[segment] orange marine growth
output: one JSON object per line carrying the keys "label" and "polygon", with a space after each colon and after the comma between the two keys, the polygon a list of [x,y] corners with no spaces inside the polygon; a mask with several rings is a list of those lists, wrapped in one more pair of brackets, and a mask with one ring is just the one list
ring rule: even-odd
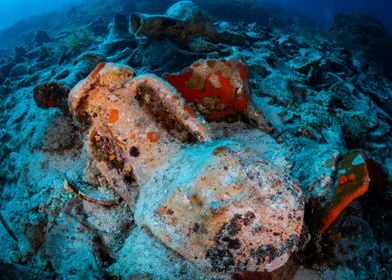
{"label": "orange marine growth", "polygon": [[365,193],[368,189],[370,178],[367,163],[366,164],[367,156],[363,150],[354,150],[345,155],[339,166],[339,176],[332,199],[327,204],[319,213],[319,218],[321,222],[321,231],[325,232],[347,206],[354,200]]}
{"label": "orange marine growth", "polygon": [[95,78],[101,70],[105,67],[105,63],[99,63],[90,75],[91,78]]}
{"label": "orange marine growth", "polygon": [[160,137],[160,135],[154,132],[151,131],[147,133],[147,137],[150,141],[155,143],[159,141]]}
{"label": "orange marine growth", "polygon": [[119,111],[115,109],[112,109],[109,114],[108,120],[109,124],[114,124],[118,121],[119,117]]}
{"label": "orange marine growth", "polygon": [[193,103],[200,113],[209,121],[218,121],[228,117],[237,115],[245,111],[248,106],[249,101],[248,82],[248,75],[247,66],[241,60],[235,59],[229,60],[202,60],[185,69],[181,73],[169,74],[165,74],[164,78],[179,91],[186,101]]}

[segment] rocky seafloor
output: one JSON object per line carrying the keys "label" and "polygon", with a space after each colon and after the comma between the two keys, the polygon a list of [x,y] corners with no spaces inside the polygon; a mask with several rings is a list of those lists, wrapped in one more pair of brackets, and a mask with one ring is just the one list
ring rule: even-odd
{"label": "rocky seafloor", "polygon": [[154,1],[96,0],[61,11],[23,21],[0,33],[1,160],[0,177],[0,279],[392,279],[392,272],[392,144],[392,37],[375,17],[364,14],[337,14],[332,28],[319,27],[308,18],[272,4],[259,5],[251,1]]}

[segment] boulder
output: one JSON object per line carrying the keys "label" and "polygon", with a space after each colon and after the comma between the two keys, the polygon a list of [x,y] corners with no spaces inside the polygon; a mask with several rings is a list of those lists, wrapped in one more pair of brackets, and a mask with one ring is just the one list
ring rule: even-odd
{"label": "boulder", "polygon": [[44,44],[52,41],[52,39],[48,34],[46,31],[39,30],[36,34],[34,40],[35,44],[38,46],[40,46]]}

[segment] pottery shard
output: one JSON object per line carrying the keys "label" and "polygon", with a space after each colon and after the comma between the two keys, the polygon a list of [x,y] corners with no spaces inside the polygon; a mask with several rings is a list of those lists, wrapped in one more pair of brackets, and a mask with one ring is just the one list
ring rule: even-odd
{"label": "pottery shard", "polygon": [[320,206],[318,210],[314,213],[318,221],[321,232],[325,232],[332,224],[336,220],[340,214],[352,201],[366,193],[368,189],[370,181],[369,168],[368,163],[369,159],[364,150],[353,150],[344,155],[338,167],[338,177],[333,192],[332,197]]}
{"label": "pottery shard", "polygon": [[210,143],[202,143],[188,148],[171,160],[169,164],[154,174],[141,191],[135,213],[135,219],[138,224],[149,229],[158,239],[187,259],[192,261],[205,270],[221,272],[248,271],[271,271],[285,264],[289,256],[296,248],[302,228],[304,206],[300,188],[286,177],[279,174],[256,154],[238,143],[230,140],[221,140]]}
{"label": "pottery shard", "polygon": [[246,64],[239,59],[231,59],[227,60],[201,60],[186,68],[182,72],[173,74],[165,74],[164,78],[180,92],[185,100],[194,104],[198,111],[202,113],[205,118],[210,121],[221,120],[225,118],[243,113],[247,109],[249,102],[248,71]]}

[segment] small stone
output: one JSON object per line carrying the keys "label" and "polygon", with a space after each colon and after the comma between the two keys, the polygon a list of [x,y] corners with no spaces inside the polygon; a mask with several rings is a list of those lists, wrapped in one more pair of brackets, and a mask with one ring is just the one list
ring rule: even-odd
{"label": "small stone", "polygon": [[68,107],[67,104],[67,100],[69,92],[68,88],[62,84],[57,82],[53,82],[49,83],[45,83],[35,87],[33,91],[34,95],[34,100],[38,107],[45,109],[50,108],[55,108],[53,107],[59,108],[65,111]]}

